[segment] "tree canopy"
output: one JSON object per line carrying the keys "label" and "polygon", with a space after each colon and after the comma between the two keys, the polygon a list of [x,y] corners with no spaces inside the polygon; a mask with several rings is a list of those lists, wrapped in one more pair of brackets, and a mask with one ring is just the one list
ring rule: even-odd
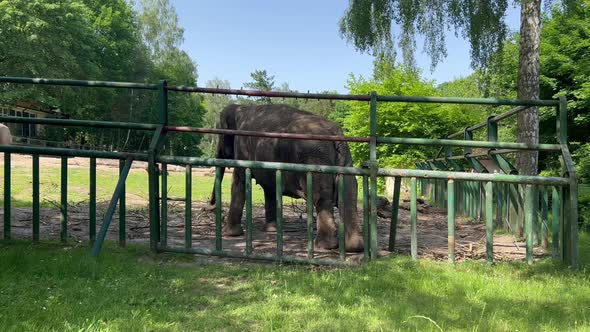
{"label": "tree canopy", "polygon": [[[435,104],[405,103],[379,103],[378,111],[377,136],[440,138],[477,121],[481,116],[474,112],[466,112],[464,108],[451,105],[440,106]],[[348,85],[351,94],[365,94],[369,91],[375,91],[379,94],[386,95],[401,95],[440,96],[441,92],[434,86],[433,82],[422,79],[419,72],[409,66],[394,66],[390,64],[376,63],[376,70],[372,80],[353,75],[349,78]],[[416,146],[386,144],[378,146],[379,163],[384,166],[405,167],[413,167],[415,162],[430,158],[436,153],[436,148],[424,146]],[[343,120],[343,124],[347,135],[356,136],[369,136],[368,104],[358,102],[346,102],[349,108]],[[368,159],[368,146],[364,144],[351,144],[351,150],[354,160],[358,163]]]}
{"label": "tree canopy", "polygon": [[[504,17],[508,4],[508,0],[486,1],[456,0],[424,1],[402,0],[351,0],[347,9],[340,22],[340,33],[359,50],[364,52],[383,53],[395,53],[396,45],[402,50],[402,57],[406,65],[414,66],[414,54],[416,47],[416,35],[424,36],[424,50],[431,58],[431,64],[433,68],[446,57],[445,33],[448,27],[453,27],[456,35],[460,35],[468,39],[471,44],[471,54],[472,64],[476,67],[485,66],[496,51],[501,47],[507,32],[507,28],[504,22]],[[399,36],[393,33],[392,24],[400,28]]]}
{"label": "tree canopy", "polygon": [[[184,31],[179,27],[175,11],[168,0],[141,0],[136,9],[132,3],[125,0],[65,0],[56,2],[47,0],[0,1],[0,75],[5,76],[64,78],[95,80],[150,82],[164,79],[173,84],[186,85],[195,85],[197,78],[196,64],[180,47]],[[3,105],[25,100],[45,108],[59,109],[63,115],[78,119],[152,122],[157,118],[155,93],[135,90],[124,90],[1,84],[0,91]],[[45,139],[116,149],[145,149],[147,144],[144,133],[75,128],[69,129],[50,127],[44,133]],[[169,100],[170,122],[198,126],[204,110],[199,95],[175,94]],[[173,135],[168,146],[177,153],[198,153],[198,135]]]}

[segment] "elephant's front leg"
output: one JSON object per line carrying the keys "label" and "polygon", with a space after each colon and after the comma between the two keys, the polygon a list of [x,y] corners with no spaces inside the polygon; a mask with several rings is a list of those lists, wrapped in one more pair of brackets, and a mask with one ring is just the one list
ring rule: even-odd
{"label": "elephant's front leg", "polygon": [[227,236],[236,236],[243,235],[244,232],[241,226],[241,221],[245,200],[245,171],[241,168],[234,168],[232,182],[231,198],[229,210],[223,230],[223,234]]}
{"label": "elephant's front leg", "polygon": [[332,200],[321,197],[316,204],[317,216],[317,227],[316,246],[325,249],[334,249],[338,247],[337,234],[337,229],[334,218],[334,205]]}
{"label": "elephant's front leg", "polygon": [[276,232],[277,230],[276,218],[277,214],[276,189],[275,185],[269,186],[264,187],[265,207],[265,221],[266,219],[265,227],[265,231],[270,232]]}

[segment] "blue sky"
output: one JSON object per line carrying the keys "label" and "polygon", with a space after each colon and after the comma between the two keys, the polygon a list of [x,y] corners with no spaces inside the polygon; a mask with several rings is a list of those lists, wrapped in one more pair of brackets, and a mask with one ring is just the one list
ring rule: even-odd
{"label": "blue sky", "polygon": [[[292,90],[315,92],[326,90],[335,90],[342,93],[347,92],[345,85],[350,73],[370,77],[373,57],[358,52],[339,35],[338,22],[347,7],[348,0],[320,0],[274,1],[252,0],[248,1],[232,0],[201,1],[187,0],[172,0],[179,17],[180,24],[185,30],[185,41],[182,47],[198,64],[198,85],[204,86],[207,81],[216,77],[230,82],[232,88],[239,88],[246,82],[250,81],[250,73],[257,69],[265,69],[275,77],[275,85],[279,86],[286,81]],[[471,73],[468,41],[456,38],[452,32],[447,32],[448,57],[430,73],[430,59],[420,51],[422,42],[418,41],[417,63],[423,70],[423,77],[441,83]],[[519,11],[511,7],[506,19],[511,30],[517,30],[519,26]]]}

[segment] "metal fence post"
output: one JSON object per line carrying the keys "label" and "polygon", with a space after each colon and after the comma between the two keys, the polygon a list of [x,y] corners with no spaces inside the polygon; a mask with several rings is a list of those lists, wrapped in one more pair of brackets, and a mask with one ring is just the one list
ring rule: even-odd
{"label": "metal fence post", "polygon": [[33,226],[33,240],[35,243],[39,241],[39,237],[40,209],[39,203],[40,198],[39,181],[39,155],[34,153],[33,158],[33,190],[32,194],[33,202],[33,212],[32,216]]}
{"label": "metal fence post", "polygon": [[455,263],[455,183],[453,179],[448,180],[447,189],[448,187],[447,193],[448,197],[447,201],[448,231],[448,261],[451,263]]}
{"label": "metal fence post", "polygon": [[[119,246],[126,246],[126,201],[125,197],[126,193],[126,186],[123,182],[122,188],[121,195],[119,199]],[[120,159],[119,164],[119,176],[121,176],[125,166],[125,161]]]}
{"label": "metal fence post", "polygon": [[92,246],[95,242],[96,236],[96,179],[96,158],[90,158],[89,183],[89,241]]}
{"label": "metal fence post", "polygon": [[377,174],[378,168],[376,144],[377,130],[377,93],[373,90],[370,95],[370,172],[371,170],[370,180],[370,255],[371,259],[376,259],[378,255],[378,241],[377,218]]}
{"label": "metal fence post", "polygon": [[185,168],[185,248],[192,248],[192,165],[186,165]]}
{"label": "metal fence post", "polygon": [[60,201],[61,213],[61,242],[66,242],[68,234],[67,229],[68,207],[67,199],[68,195],[67,196],[68,172],[68,157],[61,157],[61,197]]}
{"label": "metal fence post", "polygon": [[562,95],[559,99],[559,114],[558,118],[559,140],[561,147],[564,172],[567,176],[569,180],[569,185],[566,189],[563,196],[564,199],[563,210],[566,214],[567,219],[564,218],[564,233],[563,237],[564,241],[563,246],[565,255],[564,260],[568,262],[573,268],[578,268],[579,264],[579,247],[578,243],[579,239],[578,220],[578,186],[576,170],[567,144],[567,99]]}

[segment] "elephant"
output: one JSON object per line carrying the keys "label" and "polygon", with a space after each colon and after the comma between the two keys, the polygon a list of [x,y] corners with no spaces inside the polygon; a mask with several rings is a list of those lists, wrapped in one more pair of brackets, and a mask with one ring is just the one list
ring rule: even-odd
{"label": "elephant", "polygon": [[[348,143],[341,141],[328,141],[267,138],[226,134],[220,135],[217,147],[216,158],[290,163],[353,166]],[[347,252],[358,252],[363,250],[364,246],[362,233],[357,212],[357,196],[358,188],[355,176],[312,173],[313,204],[317,213],[317,230],[315,246],[324,249],[338,249],[337,228],[334,216],[334,207],[338,207],[345,226],[345,246]],[[251,105],[230,104],[221,111],[218,128],[249,131],[327,135],[343,135],[343,131],[336,123],[314,114],[283,104]],[[234,168],[233,174],[230,205],[223,228],[223,235],[228,236],[243,236],[241,221],[245,199],[245,168]],[[276,231],[276,183],[275,172],[271,170],[251,169],[252,176],[263,189],[265,205],[266,232]],[[306,199],[306,173],[285,171],[283,177],[283,196]],[[338,176],[344,176],[345,190],[342,207],[338,206],[338,195],[337,184]],[[211,205],[215,204],[215,192],[213,191],[210,201]],[[226,168],[221,169],[222,178]]]}
{"label": "elephant", "polygon": [[11,145],[12,142],[12,138],[11,133],[9,127],[3,124],[0,124],[0,145]]}

